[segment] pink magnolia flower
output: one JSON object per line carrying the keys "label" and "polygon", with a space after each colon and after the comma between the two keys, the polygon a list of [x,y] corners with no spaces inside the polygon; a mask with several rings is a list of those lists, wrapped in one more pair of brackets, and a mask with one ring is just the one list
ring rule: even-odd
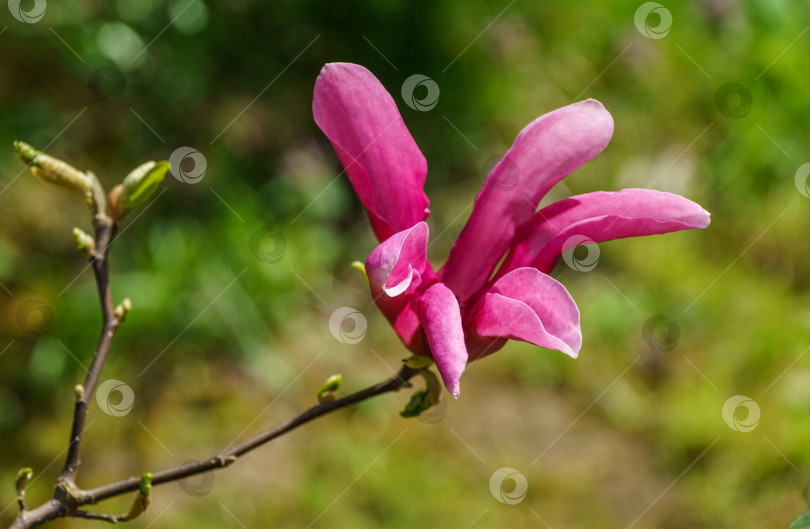
{"label": "pink magnolia flower", "polygon": [[564,286],[548,275],[572,240],[590,239],[595,242],[709,226],[709,212],[679,195],[643,189],[591,193],[570,197],[537,210],[542,197],[559,181],[596,156],[607,146],[613,131],[613,118],[597,100],[586,100],[553,111],[532,121],[519,133],[510,149],[491,171],[476,198],[472,214],[453,247],[445,266],[436,273],[427,258],[429,201],[423,190],[427,169],[426,161],[405,125],[391,96],[368,70],[356,64],[334,63],[324,66],[315,84],[313,107],[314,119],[333,145],[356,192],[365,207],[380,245],[367,257],[366,268],[374,300],[406,346],[416,354],[432,356],[451,395],[459,396],[459,379],[468,362],[499,350],[509,339],[520,340],[577,357],[582,342],[578,308]]}

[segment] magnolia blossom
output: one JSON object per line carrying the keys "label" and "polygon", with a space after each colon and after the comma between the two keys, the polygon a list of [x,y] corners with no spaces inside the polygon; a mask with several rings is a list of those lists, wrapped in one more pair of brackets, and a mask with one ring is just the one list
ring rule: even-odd
{"label": "magnolia blossom", "polygon": [[604,150],[613,133],[613,118],[597,100],[586,100],[549,112],[528,124],[489,175],[476,198],[472,214],[455,243],[444,267],[435,272],[427,257],[429,201],[423,190],[428,164],[405,125],[391,96],[368,70],[356,64],[334,63],[324,66],[315,84],[313,107],[315,121],[333,145],[358,196],[365,207],[380,245],[367,257],[366,266],[372,297],[408,349],[417,354],[432,356],[451,395],[459,396],[459,379],[468,362],[499,350],[511,338],[577,356],[582,342],[578,307],[563,285],[548,275],[572,240],[600,241],[708,227],[710,215],[697,204],[677,195],[645,189],[589,193],[564,199],[538,210],[541,199],[558,182]]}

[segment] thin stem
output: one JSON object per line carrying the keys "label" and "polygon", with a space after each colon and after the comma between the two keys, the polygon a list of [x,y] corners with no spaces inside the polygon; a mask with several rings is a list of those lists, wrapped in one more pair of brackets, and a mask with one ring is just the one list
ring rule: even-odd
{"label": "thin stem", "polygon": [[115,224],[105,215],[96,215],[94,220],[96,239],[96,251],[91,261],[101,303],[103,327],[101,335],[90,368],[83,384],[77,392],[67,458],[59,479],[63,482],[74,482],[80,461],[81,442],[85,426],[89,403],[92,399],[119,323],[118,319],[115,315],[109,283],[109,274],[107,261],[108,251],[116,230]]}
{"label": "thin stem", "polygon": [[[394,392],[404,387],[410,387],[409,380],[422,371],[403,365],[399,372],[389,379],[331,402],[320,403],[281,423],[214,457],[165,470],[155,473],[152,481],[153,485],[176,481],[195,475],[223,468],[235,462],[238,457],[255,449],[303,425],[332,412],[389,392]],[[140,477],[131,477],[120,481],[88,490],[73,490],[67,495],[61,495],[34,509],[21,513],[9,529],[32,529],[58,517],[69,516],[113,522],[120,521],[120,516],[82,511],[76,508],[139,490]]]}
{"label": "thin stem", "polygon": [[[317,418],[339,409],[355,404],[385,393],[397,391],[405,386],[409,386],[408,380],[420,371],[404,365],[400,371],[394,376],[380,383],[331,402],[325,402],[314,406],[294,417],[258,434],[242,443],[214,457],[154,473],[152,484],[157,485],[182,479],[191,476],[226,467],[236,461],[237,458]],[[82,492],[82,504],[94,503],[129,492],[138,490],[140,477],[131,477],[124,480]]]}

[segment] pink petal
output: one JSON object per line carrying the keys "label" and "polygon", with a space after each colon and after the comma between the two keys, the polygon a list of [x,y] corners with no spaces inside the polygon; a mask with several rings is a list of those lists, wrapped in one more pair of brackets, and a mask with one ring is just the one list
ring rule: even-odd
{"label": "pink petal", "polygon": [[418,316],[426,334],[432,355],[446,387],[453,396],[457,398],[460,393],[460,377],[465,368],[468,358],[458,301],[452,291],[441,283],[436,283],[424,292],[418,302]]}
{"label": "pink petal", "polygon": [[435,275],[428,262],[426,252],[429,231],[426,223],[420,222],[411,228],[395,234],[375,248],[365,263],[371,292],[375,302],[381,311],[391,323],[397,333],[408,348],[414,352],[424,355],[425,351],[419,320],[416,313],[416,295],[423,282],[435,281]]}
{"label": "pink petal", "polygon": [[[582,339],[579,323],[579,311],[574,301],[563,285],[549,276],[533,268],[519,268],[509,273],[496,282],[482,298],[481,305],[472,322],[473,329],[480,337],[505,338],[523,341],[551,349],[556,349],[572,357],[576,358],[581,347]],[[481,340],[481,344],[469,355],[476,358],[493,352],[486,347],[492,340]]]}
{"label": "pink petal", "polygon": [[376,236],[382,242],[395,233],[412,226],[428,217],[428,200],[423,190],[427,168],[426,161],[406,127],[391,96],[374,76],[365,67],[347,63],[333,63],[325,65],[315,83],[313,103],[314,120],[332,143],[359,198],[366,208]]}
{"label": "pink petal", "polygon": [[659,234],[688,229],[706,228],[710,222],[710,214],[692,201],[675,194],[644,189],[628,189],[617,192],[597,192],[571,197],[552,204],[541,210],[528,222],[517,229],[513,249],[502,267],[503,271],[525,266],[531,266],[545,272],[550,272],[556,264],[562,252],[575,245],[584,238],[597,242],[630,237]]}
{"label": "pink petal", "polygon": [[448,261],[441,273],[443,280],[462,300],[466,300],[485,284],[512,241],[516,226],[530,220],[543,196],[560,180],[600,153],[610,140],[613,130],[613,119],[599,101],[587,100],[561,108],[537,118],[520,132],[513,145],[491,172],[476,199],[472,214],[451,251]]}

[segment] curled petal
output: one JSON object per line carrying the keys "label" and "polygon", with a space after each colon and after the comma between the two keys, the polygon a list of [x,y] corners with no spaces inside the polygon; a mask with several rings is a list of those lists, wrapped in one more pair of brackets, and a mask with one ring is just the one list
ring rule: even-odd
{"label": "curled petal", "polygon": [[410,286],[414,279],[414,273],[417,277],[427,268],[427,243],[429,235],[428,225],[422,221],[412,227],[395,234],[384,242],[377,246],[366,261],[366,271],[372,288],[379,288],[389,297],[395,297],[403,293]]}
{"label": "curled petal", "polygon": [[667,233],[681,230],[704,228],[710,224],[710,214],[697,204],[679,195],[646,189],[626,189],[618,192],[597,192],[571,197],[552,204],[541,210],[528,222],[518,228],[513,248],[502,268],[504,272],[523,266],[531,266],[545,272],[550,272],[556,264],[562,252],[577,241],[585,239],[595,242],[600,242],[623,238]]}
{"label": "curled petal", "polygon": [[426,161],[405,125],[393,99],[372,73],[362,66],[346,63],[333,63],[325,65],[316,81],[313,102],[313,113],[315,121],[332,143],[359,198],[366,208],[376,236],[382,242],[395,233],[412,226],[428,217],[428,200],[423,190],[427,168]]}
{"label": "curled petal", "polygon": [[472,214],[451,251],[446,265],[441,274],[442,280],[463,300],[467,300],[484,285],[512,242],[516,227],[530,219],[544,195],[560,180],[600,153],[610,140],[613,130],[613,121],[611,116],[597,100],[587,100],[561,108],[537,118],[522,130],[509,150],[490,173],[483,187],[476,198]]}
{"label": "curled petal", "polygon": [[426,252],[429,231],[426,223],[420,222],[411,228],[395,234],[377,247],[366,261],[365,266],[371,292],[375,302],[381,311],[391,323],[397,333],[409,349],[420,354],[424,352],[421,331],[416,311],[415,296],[423,282],[435,281],[435,275],[428,262]]}
{"label": "curled petal", "polygon": [[[582,339],[579,323],[579,311],[574,301],[563,285],[549,276],[533,268],[518,268],[499,279],[482,298],[472,326],[477,335],[486,338],[505,338],[523,341],[551,349],[556,349],[572,357],[576,358],[581,347]],[[478,355],[488,354],[492,351],[477,352]]]}
{"label": "curled petal", "polygon": [[465,368],[468,357],[465,342],[461,316],[458,302],[451,290],[441,283],[436,283],[424,292],[418,302],[418,316],[426,335],[433,358],[442,377],[444,383],[450,393],[457,398],[460,392],[460,378]]}

